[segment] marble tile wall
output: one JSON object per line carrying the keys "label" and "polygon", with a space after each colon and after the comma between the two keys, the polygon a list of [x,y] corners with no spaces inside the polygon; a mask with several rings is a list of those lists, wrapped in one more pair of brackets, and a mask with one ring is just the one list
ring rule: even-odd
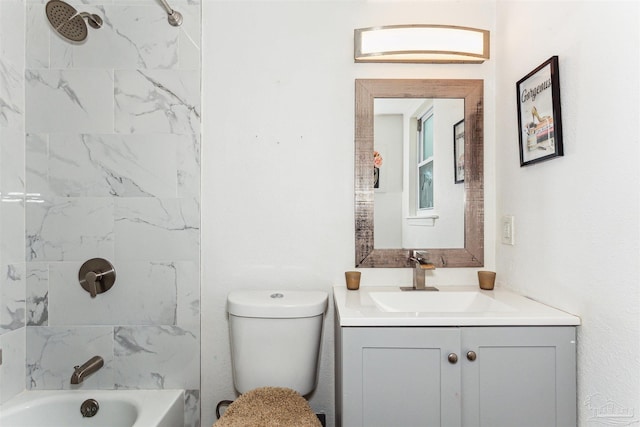
{"label": "marble tile wall", "polygon": [[25,85],[25,23],[24,0],[0,0],[0,348],[2,352],[2,363],[0,367],[0,404],[25,389],[25,334],[26,317],[25,304],[26,282],[25,241],[25,101],[24,97]]}
{"label": "marble tile wall", "polygon": [[[200,9],[199,1],[173,0],[171,5],[184,15],[184,25],[177,28],[169,25],[160,3],[154,0],[93,0],[71,3],[79,10],[99,14],[105,22],[101,29],[89,29],[88,39],[82,44],[67,43],[54,32],[45,17],[45,1],[12,0],[22,5],[24,55],[22,76],[24,99],[12,96],[23,109],[0,111],[0,119],[16,116],[22,120],[21,168],[23,177],[22,226],[22,265],[9,265],[12,286],[3,286],[3,315],[0,329],[23,330],[26,389],[112,388],[121,389],[183,388],[187,390],[185,426],[199,426],[200,348]],[[115,266],[117,278],[113,289],[92,299],[78,284],[78,271],[83,262],[94,257],[106,258]],[[94,355],[102,355],[106,365],[79,386],[70,386],[69,381],[73,366],[82,363]],[[3,203],[0,222],[14,213],[6,208],[20,205]],[[16,305],[22,308],[21,315],[6,316]],[[4,169],[5,155],[4,142],[0,160]]]}

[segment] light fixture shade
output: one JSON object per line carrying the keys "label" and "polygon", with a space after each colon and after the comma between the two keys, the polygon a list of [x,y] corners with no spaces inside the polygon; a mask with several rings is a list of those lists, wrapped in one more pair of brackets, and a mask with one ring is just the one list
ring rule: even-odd
{"label": "light fixture shade", "polygon": [[443,25],[394,25],[387,26],[356,29],[354,36],[354,62],[439,63],[481,63],[489,58],[489,31],[467,27]]}

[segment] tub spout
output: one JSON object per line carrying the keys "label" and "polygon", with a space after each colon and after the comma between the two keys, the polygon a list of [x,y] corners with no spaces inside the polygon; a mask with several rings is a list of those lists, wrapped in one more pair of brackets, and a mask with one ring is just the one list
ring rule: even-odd
{"label": "tub spout", "polygon": [[78,384],[82,383],[85,377],[95,372],[104,366],[104,361],[102,357],[98,356],[94,356],[86,362],[81,366],[75,366],[74,371],[71,377],[70,384]]}

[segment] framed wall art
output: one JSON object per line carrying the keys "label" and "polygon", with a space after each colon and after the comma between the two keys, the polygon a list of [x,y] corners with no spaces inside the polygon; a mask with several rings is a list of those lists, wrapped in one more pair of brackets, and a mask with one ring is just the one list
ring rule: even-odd
{"label": "framed wall art", "polygon": [[465,136],[464,119],[453,125],[454,161],[454,183],[464,183],[464,152]]}
{"label": "framed wall art", "polygon": [[553,56],[517,82],[517,101],[519,140],[520,163],[521,167],[563,155],[560,90],[558,64],[558,56]]}

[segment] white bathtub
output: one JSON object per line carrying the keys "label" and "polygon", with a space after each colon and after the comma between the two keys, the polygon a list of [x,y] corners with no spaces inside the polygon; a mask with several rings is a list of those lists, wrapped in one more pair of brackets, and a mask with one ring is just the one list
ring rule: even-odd
{"label": "white bathtub", "polygon": [[[182,427],[184,423],[184,399],[182,390],[53,390],[49,391],[25,391],[0,406],[0,426],[5,427],[169,427]],[[83,417],[80,412],[81,404],[88,399],[95,399],[99,405],[99,410],[94,417]]]}

